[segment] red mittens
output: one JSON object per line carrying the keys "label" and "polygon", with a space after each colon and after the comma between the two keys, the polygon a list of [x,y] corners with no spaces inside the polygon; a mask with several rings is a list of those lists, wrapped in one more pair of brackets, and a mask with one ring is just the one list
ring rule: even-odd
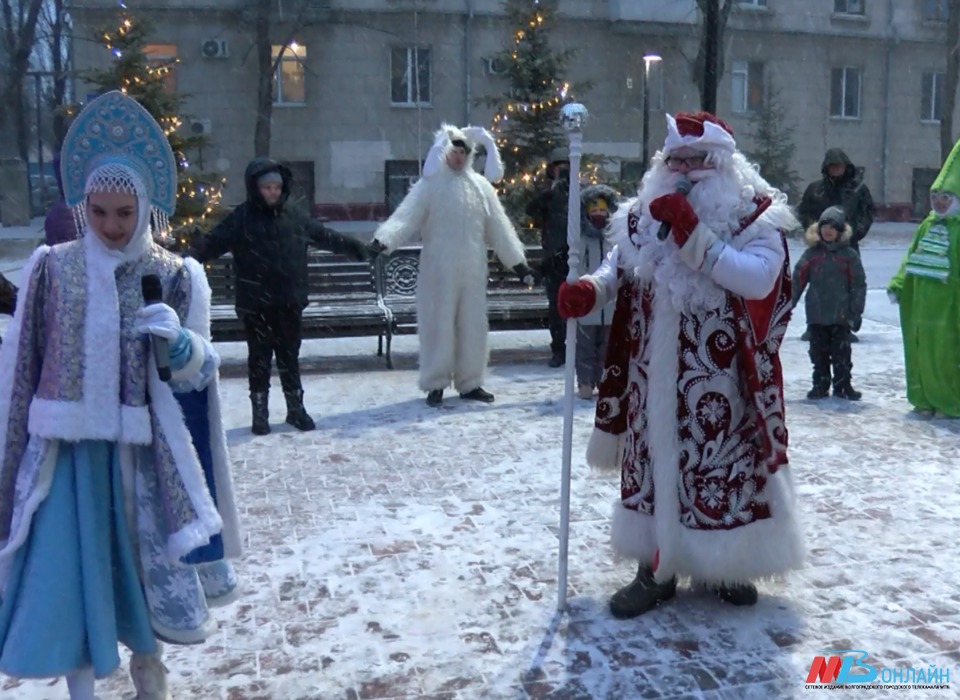
{"label": "red mittens", "polygon": [[652,217],[657,220],[669,223],[671,227],[671,233],[677,245],[682,248],[696,227],[699,223],[699,219],[683,193],[676,192],[658,197],[650,203],[649,208]]}
{"label": "red mittens", "polygon": [[560,316],[566,319],[582,317],[592,310],[596,302],[596,289],[590,281],[581,279],[571,285],[563,281],[559,289],[557,306]]}

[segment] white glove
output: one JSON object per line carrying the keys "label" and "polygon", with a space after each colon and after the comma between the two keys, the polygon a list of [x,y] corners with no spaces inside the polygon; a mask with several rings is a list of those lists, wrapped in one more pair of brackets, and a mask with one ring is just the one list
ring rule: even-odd
{"label": "white glove", "polygon": [[888,290],[887,293],[888,298],[891,304],[896,305],[899,303],[899,298],[897,294],[892,291]]}
{"label": "white glove", "polygon": [[487,146],[494,143],[492,134],[482,127],[478,126],[468,126],[463,129],[464,135],[475,143]]}
{"label": "white glove", "polygon": [[137,333],[155,335],[172,341],[178,338],[182,329],[179,318],[173,308],[164,303],[155,303],[143,307],[137,311],[134,329]]}

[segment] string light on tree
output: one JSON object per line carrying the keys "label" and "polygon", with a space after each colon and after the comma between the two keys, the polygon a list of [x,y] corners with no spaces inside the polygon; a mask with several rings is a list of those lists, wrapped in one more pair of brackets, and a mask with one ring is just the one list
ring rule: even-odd
{"label": "string light on tree", "polygon": [[172,240],[181,248],[188,246],[194,236],[206,229],[219,219],[223,187],[226,181],[221,177],[192,168],[187,155],[207,144],[206,135],[186,134],[181,129],[187,121],[183,112],[185,97],[173,90],[170,79],[179,61],[176,57],[150,56],[147,52],[150,27],[132,16],[122,0],[118,4],[117,21],[114,27],[103,29],[98,36],[105,49],[115,58],[108,69],[91,73],[87,79],[102,90],[120,89],[141,103],[160,124],[172,147],[178,166],[178,200],[176,214],[170,219]]}

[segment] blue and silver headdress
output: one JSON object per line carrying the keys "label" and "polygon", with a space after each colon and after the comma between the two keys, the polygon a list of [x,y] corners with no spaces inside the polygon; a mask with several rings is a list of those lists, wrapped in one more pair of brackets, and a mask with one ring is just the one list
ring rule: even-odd
{"label": "blue and silver headdress", "polygon": [[140,212],[141,220],[147,222],[148,210],[158,228],[157,235],[165,235],[169,227],[169,217],[175,212],[177,193],[177,175],[175,158],[166,136],[157,121],[134,99],[119,91],[111,91],[96,98],[87,105],[73,122],[65,137],[61,155],[61,170],[65,201],[72,207],[81,233],[86,229],[85,203],[88,193],[109,191],[135,194],[144,210]]}

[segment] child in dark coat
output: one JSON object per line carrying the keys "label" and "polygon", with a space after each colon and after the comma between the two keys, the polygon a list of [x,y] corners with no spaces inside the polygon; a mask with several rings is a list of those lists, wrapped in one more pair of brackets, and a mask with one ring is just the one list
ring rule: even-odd
{"label": "child in dark coat", "polygon": [[852,362],[851,358],[850,331],[859,331],[865,303],[866,286],[865,273],[858,254],[849,246],[853,230],[846,223],[843,208],[830,207],[822,213],[818,222],[807,229],[805,237],[808,248],[796,265],[793,276],[793,305],[797,304],[801,295],[807,290],[805,307],[810,336],[809,356],[813,364],[813,386],[807,395],[808,400],[828,397],[831,384],[831,365],[833,370],[832,383],[834,396],[855,401],[861,399],[861,393],[853,389],[851,382]]}

